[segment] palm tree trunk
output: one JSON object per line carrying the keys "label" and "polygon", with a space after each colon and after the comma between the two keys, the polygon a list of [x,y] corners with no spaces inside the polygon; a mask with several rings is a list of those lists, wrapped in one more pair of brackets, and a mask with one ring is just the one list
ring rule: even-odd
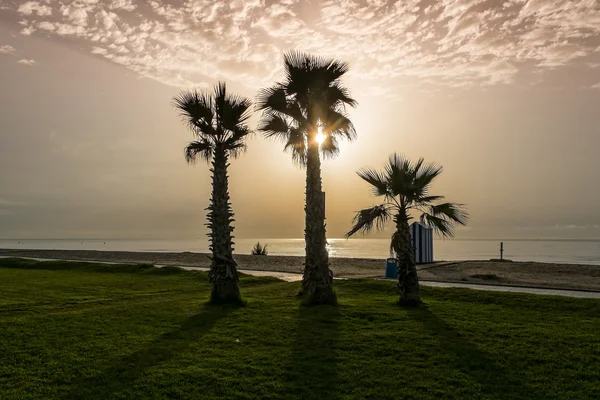
{"label": "palm tree trunk", "polygon": [[302,286],[302,292],[308,295],[308,304],[336,304],[336,297],[332,286],[333,280],[333,274],[329,267],[328,253],[326,246],[325,210],[324,195],[322,191],[321,170],[318,145],[313,138],[309,143],[307,155],[306,197],[305,214],[305,233],[306,255]]}
{"label": "palm tree trunk", "polygon": [[224,148],[216,146],[212,165],[212,193],[211,204],[208,208],[208,226],[211,231],[208,235],[211,243],[212,261],[209,273],[209,280],[212,285],[211,302],[216,303],[240,303],[242,300],[238,282],[237,265],[233,258],[232,226],[233,214],[229,201],[227,169],[228,165],[228,154]]}
{"label": "palm tree trunk", "polygon": [[410,234],[410,230],[408,222],[408,218],[405,210],[401,210],[396,216],[396,239],[394,242],[394,250],[398,257],[398,288],[400,296],[399,302],[404,305],[415,306],[421,304],[419,285],[415,259],[415,252]]}

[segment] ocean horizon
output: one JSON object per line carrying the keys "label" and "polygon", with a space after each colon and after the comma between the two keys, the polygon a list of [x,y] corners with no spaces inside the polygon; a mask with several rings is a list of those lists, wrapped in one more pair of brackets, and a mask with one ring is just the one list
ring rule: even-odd
{"label": "ocean horizon", "polygon": [[[499,257],[500,242],[504,242],[504,258],[516,261],[529,261],[559,263],[600,265],[600,239],[434,239],[434,260],[439,261],[470,260],[486,260]],[[119,239],[111,238],[49,239],[0,239],[0,248],[9,249],[81,250],[163,252],[209,252],[207,238],[155,239]],[[389,239],[360,239],[330,238],[328,249],[331,257],[363,258],[379,258],[384,259],[389,256]],[[257,241],[267,245],[270,255],[297,256],[304,256],[304,239],[300,238],[281,239],[259,238],[240,238],[234,240],[235,254],[248,254]]]}

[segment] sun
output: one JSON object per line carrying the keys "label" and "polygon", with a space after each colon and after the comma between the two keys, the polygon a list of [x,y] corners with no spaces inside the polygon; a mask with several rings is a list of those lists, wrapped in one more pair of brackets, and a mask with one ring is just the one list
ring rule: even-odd
{"label": "sun", "polygon": [[326,137],[325,135],[320,132],[319,132],[315,138],[319,145],[322,145]]}
{"label": "sun", "polygon": [[323,134],[322,131],[321,127],[319,127],[318,132],[315,138],[320,147],[325,140],[326,138],[326,135]]}

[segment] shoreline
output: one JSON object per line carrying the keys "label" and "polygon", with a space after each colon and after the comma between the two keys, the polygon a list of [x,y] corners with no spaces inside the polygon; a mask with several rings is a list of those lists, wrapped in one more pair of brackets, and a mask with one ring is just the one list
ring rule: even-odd
{"label": "shoreline", "polygon": [[[600,291],[600,266],[580,264],[565,264],[538,262],[512,262],[474,261],[450,261],[418,266],[419,278],[424,281],[514,286],[555,289],[595,291]],[[0,256],[20,258],[24,257],[80,261],[96,261],[112,263],[124,263],[209,268],[210,260],[207,253],[177,252],[141,252],[119,251],[80,250],[0,249]],[[239,269],[291,273],[302,273],[304,260],[303,256],[256,256],[240,254],[234,256]],[[382,278],[385,272],[385,259],[353,258],[342,258],[332,257],[329,262],[336,278]]]}

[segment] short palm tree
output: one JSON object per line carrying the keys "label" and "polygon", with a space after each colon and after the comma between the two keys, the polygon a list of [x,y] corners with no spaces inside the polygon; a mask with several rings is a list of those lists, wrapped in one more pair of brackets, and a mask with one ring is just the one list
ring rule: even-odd
{"label": "short palm tree", "polygon": [[305,266],[302,283],[303,293],[308,294],[309,304],[331,304],[337,301],[332,287],[333,275],[329,267],[328,253],[326,247],[325,210],[325,198],[322,189],[320,152],[323,157],[333,157],[339,153],[339,139],[352,140],[357,136],[353,125],[346,115],[346,106],[356,106],[356,101],[350,97],[349,91],[341,84],[341,79],[348,70],[348,64],[337,60],[321,58],[292,50],[284,55],[285,80],[261,91],[258,96],[257,108],[263,111],[262,119],[259,127],[266,137],[280,139],[285,143],[284,149],[291,151],[293,161],[302,167],[306,167],[305,238],[306,250]]}
{"label": "short palm tree", "polygon": [[232,224],[233,214],[229,200],[227,167],[230,158],[235,158],[246,150],[246,137],[252,132],[246,124],[251,114],[251,101],[245,98],[232,95],[227,92],[225,83],[218,83],[212,92],[185,91],[173,99],[174,107],[179,110],[184,121],[190,129],[196,140],[189,143],[185,148],[185,158],[191,165],[201,160],[212,164],[212,195],[207,216],[209,232],[210,249],[212,253],[209,279],[212,286],[211,301],[215,303],[238,303],[242,301],[239,288],[236,264],[233,258]]}
{"label": "short palm tree", "polygon": [[416,305],[420,303],[419,285],[415,260],[415,253],[410,234],[409,222],[414,214],[420,214],[420,220],[443,237],[450,237],[454,235],[453,226],[456,224],[465,225],[468,217],[461,204],[439,203],[445,197],[429,195],[430,184],[442,173],[442,167],[434,164],[426,164],[422,157],[415,163],[395,153],[390,158],[384,170],[380,172],[370,168],[361,169],[358,174],[361,178],[371,185],[375,196],[383,198],[383,203],[359,211],[353,219],[353,226],[345,237],[349,237],[360,231],[366,233],[375,228],[381,231],[390,219],[395,223],[395,231],[391,237],[390,251],[398,256],[398,286],[401,304]]}

